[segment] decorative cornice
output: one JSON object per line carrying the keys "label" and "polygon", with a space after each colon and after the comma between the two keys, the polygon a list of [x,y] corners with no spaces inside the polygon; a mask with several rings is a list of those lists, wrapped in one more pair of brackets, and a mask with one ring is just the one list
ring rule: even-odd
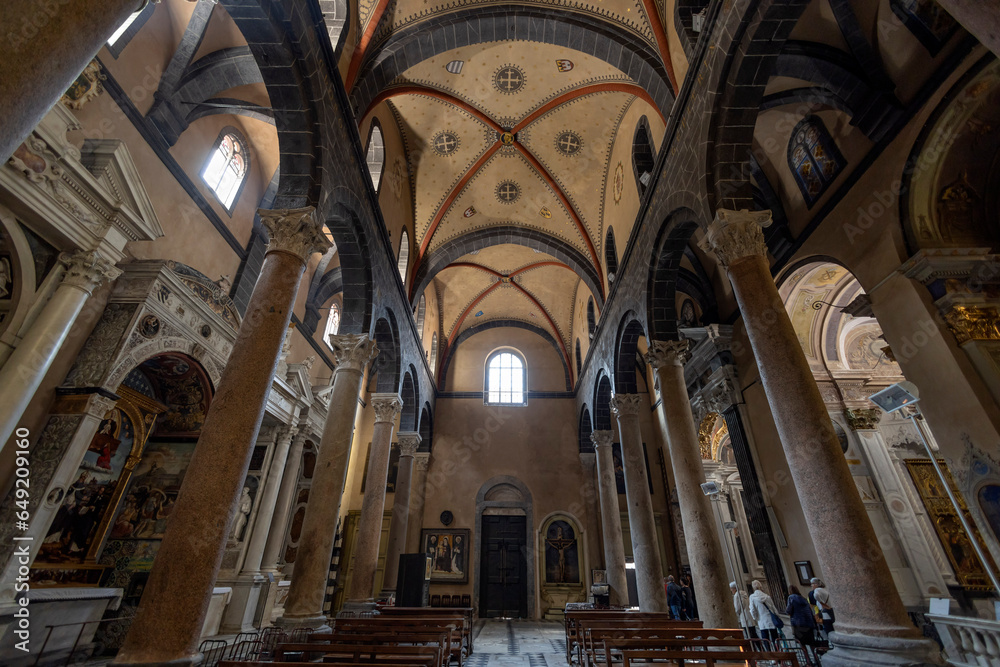
{"label": "decorative cornice", "polygon": [[365,366],[374,359],[378,352],[376,342],[365,334],[341,334],[330,336],[329,341],[332,348],[336,363],[336,372],[345,371],[363,372]]}
{"label": "decorative cornice", "polygon": [[596,430],[591,432],[591,441],[596,449],[603,447],[609,447],[612,445],[614,438],[614,431],[610,430]]}
{"label": "decorative cornice", "polygon": [[652,367],[656,371],[665,366],[675,366],[682,367],[689,357],[689,351],[690,341],[686,340],[678,341],[653,341],[650,345],[648,353],[645,355],[645,359]]}
{"label": "decorative cornice", "polygon": [[625,416],[638,416],[643,400],[641,395],[637,394],[616,394],[610,401],[612,415],[619,419]]}
{"label": "decorative cornice", "polygon": [[297,256],[304,264],[312,253],[324,253],[333,245],[324,232],[322,223],[316,220],[314,206],[295,209],[258,209],[258,213],[270,240],[267,246],[267,252],[284,252]]}
{"label": "decorative cornice", "polygon": [[979,307],[965,306],[956,304],[944,313],[945,320],[960,345],[969,341],[978,340],[1000,340],[1000,314],[996,307]]}
{"label": "decorative cornice", "polygon": [[399,432],[397,436],[401,457],[408,456],[413,458],[422,440],[420,434],[416,432]]}
{"label": "decorative cornice", "polygon": [[401,410],[403,405],[401,398],[398,394],[388,393],[377,393],[371,395],[371,399],[370,403],[374,409],[376,416],[375,423],[392,423],[397,415]]}
{"label": "decorative cornice", "polygon": [[111,262],[95,251],[78,251],[72,254],[62,253],[58,259],[67,266],[63,284],[78,288],[89,295],[105,281],[113,281],[121,275],[122,271]]}
{"label": "decorative cornice", "polygon": [[770,226],[772,219],[771,211],[749,211],[745,209],[738,211],[718,209],[714,222],[708,227],[705,238],[698,244],[704,251],[714,253],[724,267],[728,269],[734,262],[751,257],[767,257],[767,248],[761,228]]}
{"label": "decorative cornice", "polygon": [[863,430],[876,430],[882,414],[881,409],[875,408],[869,409],[847,409],[845,413],[848,423],[852,430],[856,431]]}

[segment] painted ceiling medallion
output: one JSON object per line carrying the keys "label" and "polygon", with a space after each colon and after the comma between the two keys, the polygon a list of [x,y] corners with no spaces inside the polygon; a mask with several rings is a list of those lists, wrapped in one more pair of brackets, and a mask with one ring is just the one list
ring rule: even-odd
{"label": "painted ceiling medallion", "polygon": [[617,205],[620,202],[624,186],[624,169],[621,161],[619,161],[615,169],[613,185],[613,193],[614,201]]}
{"label": "painted ceiling medallion", "polygon": [[456,152],[460,145],[460,141],[458,137],[455,133],[448,131],[441,131],[435,135],[432,141],[433,150],[439,155],[443,156],[447,156]]}
{"label": "painted ceiling medallion", "polygon": [[512,145],[515,141],[515,136],[513,132],[507,131],[503,131],[499,133],[499,140],[503,145],[508,146]]}
{"label": "painted ceiling medallion", "polygon": [[500,183],[496,186],[495,194],[498,200],[499,201],[504,204],[512,204],[519,198],[520,192],[519,187],[515,182],[507,180]]}
{"label": "painted ceiling medallion", "polygon": [[523,88],[525,81],[525,76],[523,71],[520,67],[510,64],[499,68],[495,74],[493,79],[494,85],[501,93],[508,94],[513,94],[517,93]]}
{"label": "painted ceiling medallion", "polygon": [[575,131],[567,130],[557,135],[555,142],[555,146],[558,152],[566,156],[572,156],[578,154],[582,148],[583,143],[581,138]]}

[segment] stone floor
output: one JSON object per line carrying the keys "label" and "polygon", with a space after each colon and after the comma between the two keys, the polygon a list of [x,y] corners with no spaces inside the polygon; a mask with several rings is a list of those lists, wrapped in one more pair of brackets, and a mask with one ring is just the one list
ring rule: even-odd
{"label": "stone floor", "polygon": [[507,620],[485,620],[476,624],[475,651],[465,662],[467,667],[566,667],[565,656],[565,631],[562,623],[541,621]]}

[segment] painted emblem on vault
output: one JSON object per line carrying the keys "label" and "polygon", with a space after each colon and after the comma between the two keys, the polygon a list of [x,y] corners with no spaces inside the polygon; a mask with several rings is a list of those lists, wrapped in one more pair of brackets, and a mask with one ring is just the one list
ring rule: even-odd
{"label": "painted emblem on vault", "polygon": [[571,71],[574,67],[574,63],[570,60],[566,59],[557,59],[555,62],[559,72],[567,72]]}
{"label": "painted emblem on vault", "polygon": [[465,218],[469,218],[473,217],[477,212],[476,210],[472,205],[465,210],[463,214]]}
{"label": "painted emblem on vault", "polygon": [[523,70],[514,64],[505,65],[498,69],[494,76],[493,82],[495,87],[502,93],[507,94],[514,94],[518,92],[523,88],[525,81],[525,76]]}
{"label": "painted emblem on vault", "polygon": [[453,60],[448,63],[445,67],[446,71],[452,74],[460,74],[463,68],[464,64],[464,60]]}
{"label": "painted emblem on vault", "polygon": [[455,153],[460,145],[460,141],[458,137],[455,133],[448,131],[441,131],[435,135],[432,141],[432,148],[438,155],[447,156]]}
{"label": "painted emblem on vault", "polygon": [[497,185],[495,192],[498,201],[504,204],[513,204],[519,197],[520,193],[518,185],[515,182],[507,180],[508,181],[503,181]]}
{"label": "painted emblem on vault", "polygon": [[572,156],[578,154],[582,148],[583,142],[580,136],[575,131],[567,130],[557,134],[555,141],[555,147],[558,152],[566,156]]}
{"label": "painted emblem on vault", "polygon": [[622,162],[619,161],[615,169],[613,185],[613,193],[614,201],[616,204],[620,202],[624,186],[624,172]]}

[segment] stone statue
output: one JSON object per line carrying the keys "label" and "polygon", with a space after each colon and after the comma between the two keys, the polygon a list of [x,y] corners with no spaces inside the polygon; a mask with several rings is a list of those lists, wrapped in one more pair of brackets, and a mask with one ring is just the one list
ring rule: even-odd
{"label": "stone statue", "polygon": [[250,496],[250,490],[248,486],[244,486],[242,494],[239,503],[238,512],[231,536],[235,541],[241,539],[242,532],[247,524],[248,518],[252,505],[252,500]]}

